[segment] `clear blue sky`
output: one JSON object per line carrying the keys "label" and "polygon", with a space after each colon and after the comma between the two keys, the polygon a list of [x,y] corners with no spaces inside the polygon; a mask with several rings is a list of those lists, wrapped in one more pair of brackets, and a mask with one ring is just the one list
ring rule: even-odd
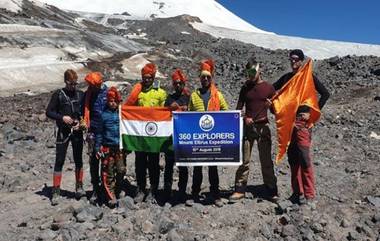
{"label": "clear blue sky", "polygon": [[296,36],[310,38],[376,44],[380,44],[380,0],[291,0],[216,0],[228,9],[248,22],[261,29],[283,35]]}

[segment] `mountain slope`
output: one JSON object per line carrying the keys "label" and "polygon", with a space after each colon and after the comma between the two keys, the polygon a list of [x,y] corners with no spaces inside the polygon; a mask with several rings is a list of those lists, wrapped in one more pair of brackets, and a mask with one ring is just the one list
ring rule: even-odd
{"label": "mountain slope", "polygon": [[158,1],[154,0],[146,0],[142,1],[130,0],[114,0],[110,1],[98,0],[42,0],[43,2],[54,5],[63,9],[88,12],[114,14],[118,13],[119,14],[126,12],[133,18],[143,19],[172,17],[184,14],[186,14],[199,17],[203,22],[211,25],[223,27],[245,31],[259,33],[265,33],[269,34],[271,32],[264,31],[246,22],[225,8],[220,4],[213,0],[162,0]]}
{"label": "mountain slope", "polygon": [[[61,8],[70,10],[108,14],[123,13],[124,19],[139,19],[166,18],[186,14],[200,18],[203,23],[193,23],[193,27],[200,31],[210,34],[217,38],[226,38],[233,39],[258,46],[274,50],[279,49],[290,49],[299,48],[303,49],[307,56],[317,59],[323,59],[335,56],[356,55],[360,56],[369,55],[380,56],[380,46],[376,45],[331,41],[285,36],[274,34],[260,29],[246,22],[226,9],[214,0],[163,0],[159,1],[153,0],[136,1],[128,0],[113,0],[109,1],[97,0],[67,0],[63,1],[59,0],[41,0],[44,2],[57,6]],[[92,16],[88,14],[86,17]]]}

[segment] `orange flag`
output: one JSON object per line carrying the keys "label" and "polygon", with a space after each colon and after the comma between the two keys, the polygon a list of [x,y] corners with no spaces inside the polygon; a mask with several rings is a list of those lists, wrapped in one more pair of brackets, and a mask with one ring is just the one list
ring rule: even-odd
{"label": "orange flag", "polygon": [[319,119],[321,114],[318,103],[318,98],[313,79],[312,70],[312,62],[310,58],[305,65],[282,87],[272,99],[273,107],[275,113],[278,141],[278,153],[276,157],[276,164],[280,163],[290,143],[293,129],[296,117],[296,113],[299,106],[305,105],[310,107],[310,118],[307,125],[310,127]]}

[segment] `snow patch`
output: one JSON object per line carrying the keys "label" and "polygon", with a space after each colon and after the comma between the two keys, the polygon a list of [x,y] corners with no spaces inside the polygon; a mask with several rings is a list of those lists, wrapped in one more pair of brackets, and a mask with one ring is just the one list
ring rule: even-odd
{"label": "snow patch", "polygon": [[148,35],[145,33],[138,33],[140,34],[132,33],[134,34],[129,34],[123,35],[126,37],[130,39],[142,39],[147,40],[146,36]]}
{"label": "snow patch", "polygon": [[376,133],[372,131],[371,130],[370,137],[376,139],[376,140],[380,140],[380,135],[379,135]]}
{"label": "snow patch", "polygon": [[194,28],[202,32],[205,32],[217,38],[235,39],[239,41],[274,50],[279,49],[294,49],[299,48],[303,50],[307,56],[316,59],[323,59],[338,56],[355,55],[359,56],[364,55],[369,55],[380,56],[380,45],[375,45],[354,43],[334,41],[324,40],[308,39],[304,38],[270,34],[255,33],[224,28],[212,26],[207,24],[194,22],[195,23],[191,23]]}
{"label": "snow patch", "polygon": [[[124,77],[128,79],[140,79],[141,77],[141,70],[146,64],[151,62],[146,58],[153,57],[148,55],[147,53],[141,53],[139,54],[133,55],[133,56],[129,58],[122,61],[121,62],[124,73],[126,73]],[[165,78],[165,76],[158,71],[157,72],[156,76],[159,78]]]}
{"label": "snow patch", "polygon": [[22,0],[0,0],[0,8],[3,8],[8,10],[9,11],[17,13],[17,12],[21,10],[22,6],[23,5]]}
{"label": "snow patch", "polygon": [[52,48],[40,47],[21,49],[17,48],[0,48],[0,77],[0,85],[1,87],[0,96],[6,96],[15,93],[29,90],[43,92],[53,89],[58,85],[62,85],[64,71],[69,68],[76,70],[82,69],[84,64],[72,61],[64,61],[65,53],[61,50]]}
{"label": "snow patch", "polygon": [[57,29],[48,28],[44,28],[39,26],[23,25],[19,24],[0,24],[0,33],[14,33],[21,34],[25,32],[64,32],[64,31]]}
{"label": "snow patch", "polygon": [[60,8],[70,10],[94,13],[119,14],[126,12],[132,16],[127,16],[127,19],[141,19],[166,18],[186,14],[199,17],[204,23],[211,25],[246,31],[252,32],[274,34],[263,30],[262,30],[254,26],[243,20],[225,8],[214,0],[162,0],[158,1],[150,0],[139,1],[133,0],[111,0],[107,1],[101,0],[63,0],[42,0],[42,1]]}

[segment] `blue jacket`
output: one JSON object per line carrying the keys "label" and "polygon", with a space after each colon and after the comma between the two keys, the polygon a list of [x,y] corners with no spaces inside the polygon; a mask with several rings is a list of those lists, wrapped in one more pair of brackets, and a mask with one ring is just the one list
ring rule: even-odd
{"label": "blue jacket", "polygon": [[118,109],[114,110],[112,110],[107,107],[103,112],[102,115],[102,125],[101,144],[104,146],[119,145],[119,113]]}
{"label": "blue jacket", "polygon": [[[108,87],[106,85],[102,85],[101,89],[91,97],[90,110],[90,123],[89,132],[94,133],[95,137],[95,143],[94,150],[96,153],[99,149],[101,145],[101,141],[102,121],[102,114],[106,106],[107,98]],[[83,99],[84,102],[86,98],[86,96]],[[86,95],[88,94],[86,90],[85,95]]]}
{"label": "blue jacket", "polygon": [[[101,116],[106,106],[107,98],[108,87],[104,85],[103,84],[101,88],[98,93],[94,93],[91,99],[90,110],[90,124],[89,131],[96,134],[101,132],[102,118]],[[86,96],[87,94],[87,90],[85,94]],[[84,97],[85,101],[86,97]]]}

